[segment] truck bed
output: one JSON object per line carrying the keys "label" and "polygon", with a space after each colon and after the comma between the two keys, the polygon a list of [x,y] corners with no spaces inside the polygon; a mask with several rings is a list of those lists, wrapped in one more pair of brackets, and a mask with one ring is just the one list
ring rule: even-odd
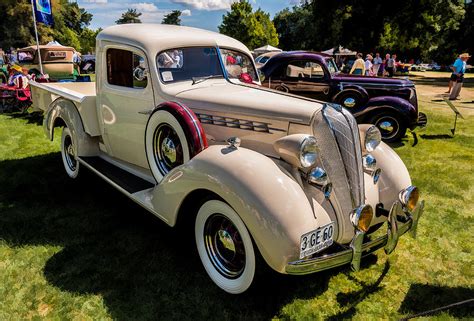
{"label": "truck bed", "polygon": [[47,112],[51,107],[51,103],[59,98],[63,98],[72,102],[76,107],[82,119],[85,130],[91,136],[100,136],[100,130],[97,117],[96,100],[96,91],[95,82],[79,82],[57,83],[40,83],[32,81],[30,82],[33,102],[33,108]]}

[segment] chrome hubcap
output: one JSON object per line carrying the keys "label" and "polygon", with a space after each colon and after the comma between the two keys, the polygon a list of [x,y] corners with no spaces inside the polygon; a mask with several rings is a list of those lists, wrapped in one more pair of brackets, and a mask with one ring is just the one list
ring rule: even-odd
{"label": "chrome hubcap", "polygon": [[73,146],[72,140],[70,136],[66,136],[64,141],[64,145],[65,157],[67,165],[72,171],[75,171],[77,164],[76,158],[75,157],[75,153],[74,144]]}
{"label": "chrome hubcap", "polygon": [[355,106],[356,104],[356,102],[354,98],[346,98],[343,103],[345,107],[349,107],[350,108]]}
{"label": "chrome hubcap", "polygon": [[232,279],[238,278],[243,273],[245,266],[245,249],[240,234],[234,224],[224,216],[219,214],[214,214],[206,220],[204,231],[204,236],[206,251],[213,265],[218,272],[225,277]]}
{"label": "chrome hubcap", "polygon": [[162,124],[157,127],[154,134],[153,143],[154,152],[156,164],[157,164],[161,173],[165,175],[171,170],[179,165],[183,164],[183,148],[180,140],[178,135],[174,129],[168,124]]}
{"label": "chrome hubcap", "polygon": [[177,157],[176,153],[176,149],[175,145],[172,140],[168,137],[166,137],[163,141],[161,145],[162,150],[165,158],[168,163],[173,163],[175,162]]}
{"label": "chrome hubcap", "polygon": [[380,129],[383,138],[384,138],[388,139],[393,137],[397,134],[399,129],[399,125],[398,121],[394,118],[390,116],[385,116],[381,118],[380,118],[375,125]]}

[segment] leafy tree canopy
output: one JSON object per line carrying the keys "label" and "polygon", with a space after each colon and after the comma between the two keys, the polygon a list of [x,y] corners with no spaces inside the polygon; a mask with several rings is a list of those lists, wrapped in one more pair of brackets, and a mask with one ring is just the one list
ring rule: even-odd
{"label": "leafy tree canopy", "polygon": [[120,17],[117,21],[116,19],[116,24],[120,24],[137,23],[141,23],[141,20],[138,18],[143,14],[134,9],[128,9],[126,12],[122,13],[121,18]]}
{"label": "leafy tree canopy", "polygon": [[[79,52],[82,48],[83,43],[91,40],[80,36],[87,28],[92,18],[92,14],[79,7],[77,3],[66,0],[52,0],[53,17],[55,23],[54,27],[46,26],[41,23],[37,23],[40,42],[42,45],[54,39],[64,45],[75,47]],[[31,0],[2,0],[0,3],[0,33],[2,36],[0,39],[0,46],[5,49],[10,47],[19,48],[35,44],[34,29],[32,14]]]}
{"label": "leafy tree canopy", "polygon": [[173,11],[163,17],[162,24],[177,25],[181,25],[181,21],[180,17],[182,13],[180,10],[173,10]]}
{"label": "leafy tree canopy", "polygon": [[324,50],[342,45],[361,52],[372,52],[376,51],[396,53],[407,59],[420,57],[426,60],[434,59],[442,62],[451,60],[455,53],[468,49],[467,39],[472,39],[472,32],[467,32],[470,24],[472,31],[472,16],[468,19],[469,14],[472,10],[473,5],[467,6],[463,0],[399,0],[395,3],[388,1],[357,0],[341,0],[335,1],[313,0],[303,1],[300,5],[281,11],[275,16],[274,21],[280,40],[282,49],[301,49]]}
{"label": "leafy tree canopy", "polygon": [[219,27],[219,32],[237,39],[242,42],[247,46],[253,49],[268,44],[275,46],[279,44],[278,36],[274,25],[270,18],[269,14],[259,9],[254,12],[250,3],[246,0],[241,0],[231,5],[231,9],[223,18],[222,24]]}

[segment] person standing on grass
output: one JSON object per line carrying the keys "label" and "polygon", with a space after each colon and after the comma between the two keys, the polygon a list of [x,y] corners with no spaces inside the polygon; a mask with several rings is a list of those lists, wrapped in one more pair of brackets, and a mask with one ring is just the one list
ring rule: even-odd
{"label": "person standing on grass", "polygon": [[376,55],[373,61],[373,72],[375,76],[378,76],[379,71],[382,64],[382,58],[380,57],[380,53],[376,53]]}
{"label": "person standing on grass", "polygon": [[368,54],[366,57],[365,66],[365,75],[368,76],[373,76],[373,65],[372,61],[373,59],[372,55]]}
{"label": "person standing on grass", "polygon": [[453,71],[453,73],[456,77],[456,79],[449,97],[449,100],[458,100],[463,85],[465,70],[466,72],[466,67],[468,59],[471,57],[468,53],[464,53],[459,56],[459,57],[455,62],[451,68]]}
{"label": "person standing on grass", "polygon": [[350,74],[359,75],[364,75],[365,73],[365,63],[362,57],[363,57],[362,53],[358,53],[357,56],[357,58],[354,63],[350,72]]}
{"label": "person standing on grass", "polygon": [[[447,94],[450,94],[451,90],[453,86],[456,81],[457,77],[453,68],[453,66],[452,64],[449,68],[453,71],[450,77],[450,81],[449,81]],[[457,60],[460,59],[460,56],[458,56]]]}

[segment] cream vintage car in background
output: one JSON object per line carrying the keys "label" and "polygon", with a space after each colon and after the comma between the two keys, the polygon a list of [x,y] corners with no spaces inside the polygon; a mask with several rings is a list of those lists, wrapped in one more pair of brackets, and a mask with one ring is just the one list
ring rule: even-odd
{"label": "cream vintage car in background", "polygon": [[[171,226],[180,221],[193,222],[198,253],[209,276],[222,289],[230,293],[243,293],[253,282],[260,258],[276,272],[291,274],[307,274],[347,264],[358,270],[363,256],[383,247],[388,254],[396,247],[399,236],[408,231],[415,235],[423,204],[404,164],[394,151],[382,142],[378,129],[369,125],[357,125],[353,116],[338,105],[320,102],[262,88],[249,50],[241,43],[224,35],[192,28],[162,25],[135,24],[109,27],[97,37],[97,83],[32,83],[34,105],[45,111],[44,126],[47,136],[52,140],[56,127],[63,126],[61,142],[63,164],[68,175],[74,179],[84,167],[94,172],[120,191]],[[381,227],[388,232],[377,239],[370,234]]]}

